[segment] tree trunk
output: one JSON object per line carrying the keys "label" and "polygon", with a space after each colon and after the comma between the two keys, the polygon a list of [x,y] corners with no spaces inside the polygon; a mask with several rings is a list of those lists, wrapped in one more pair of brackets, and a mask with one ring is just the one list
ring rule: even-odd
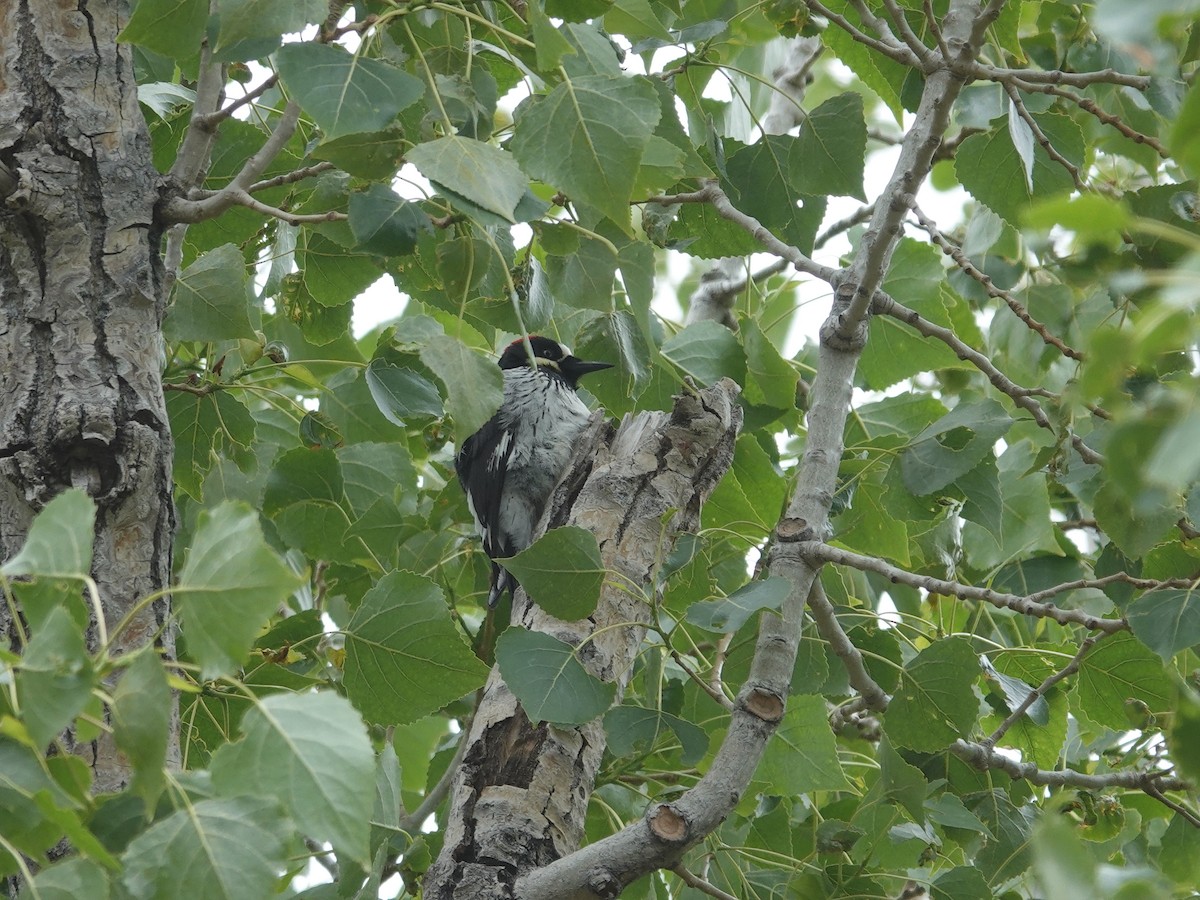
{"label": "tree trunk", "polygon": [[[12,178],[0,180],[0,420],[0,560],[9,557],[22,545],[32,517],[53,497],[70,486],[84,489],[97,503],[93,575],[109,629],[142,597],[166,588],[170,573],[174,517],[171,493],[171,442],[161,385],[163,274],[153,210],[158,197],[148,133],[139,107],[129,52],[115,38],[127,16],[126,4],[8,0],[0,16],[0,162]],[[65,744],[92,764],[96,792],[118,791],[128,782],[128,772],[108,737],[79,746],[68,732]],[[167,617],[166,599],[147,607],[109,648],[114,656],[156,638]],[[0,608],[0,625],[11,642],[18,638],[7,609]],[[159,638],[168,655],[174,650],[169,628]],[[88,635],[90,647],[97,645],[94,621]],[[174,736],[168,762],[179,758]]]}
{"label": "tree trunk", "polygon": [[[678,533],[698,528],[700,506],[729,467],[742,417],[733,383],[725,380],[711,388],[678,396],[672,413],[648,412],[626,418],[616,430],[598,421],[580,442],[573,465],[551,502],[546,527],[568,524],[586,527],[596,535],[606,570],[617,575],[606,583],[593,616],[577,622],[563,622],[544,613],[519,591],[514,603],[513,622],[576,646],[588,641],[580,661],[593,675],[616,684],[618,701],[627,684],[646,629],[640,626],[612,627],[621,623],[649,622],[652,611],[635,589],[652,596],[658,566]],[[494,668],[476,714],[463,761],[454,783],[442,852],[424,880],[423,896],[432,900],[470,897],[511,898],[514,879],[579,848],[586,811],[607,738],[599,718],[577,728],[531,722]]]}

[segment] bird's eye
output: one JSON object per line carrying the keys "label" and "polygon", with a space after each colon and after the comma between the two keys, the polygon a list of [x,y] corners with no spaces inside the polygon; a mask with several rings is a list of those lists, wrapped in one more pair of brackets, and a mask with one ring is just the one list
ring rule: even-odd
{"label": "bird's eye", "polygon": [[547,358],[552,358],[552,353],[551,351],[547,349],[547,350],[543,351],[543,356]]}

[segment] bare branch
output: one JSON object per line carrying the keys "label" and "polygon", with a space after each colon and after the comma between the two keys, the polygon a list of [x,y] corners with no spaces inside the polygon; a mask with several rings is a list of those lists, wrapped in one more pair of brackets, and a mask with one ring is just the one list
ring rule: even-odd
{"label": "bare branch", "polygon": [[1151,783],[1143,789],[1145,793],[1176,812],[1195,828],[1200,828],[1200,817],[1191,809],[1165,796],[1158,783]]}
{"label": "bare branch", "polygon": [[682,864],[678,864],[670,870],[689,886],[702,893],[720,900],[737,900],[739,899],[718,888],[702,878],[692,873]]}
{"label": "bare branch", "polygon": [[977,769],[1003,771],[1014,779],[1024,780],[1037,785],[1057,787],[1073,787],[1097,791],[1115,789],[1140,790],[1152,795],[1154,790],[1191,790],[1191,785],[1184,780],[1166,776],[1161,772],[1117,772],[1095,775],[1083,773],[1070,769],[1048,771],[1040,769],[1033,763],[1022,763],[1004,754],[991,750],[979,743],[958,740],[949,748],[953,754]]}
{"label": "bare branch", "polygon": [[1130,75],[1111,69],[1090,72],[1072,73],[1059,70],[1039,71],[1035,70],[1006,68],[975,62],[970,68],[970,74],[974,79],[1001,82],[1017,79],[1032,84],[1064,85],[1082,87],[1103,83],[1130,87],[1140,91],[1148,90],[1151,83],[1150,77]]}
{"label": "bare branch", "polygon": [[887,694],[867,671],[862,654],[850,639],[838,620],[835,611],[818,579],[813,585],[808,602],[808,607],[819,633],[839,658],[846,669],[850,685],[862,696],[864,707],[878,713],[886,709],[889,699]]}
{"label": "bare branch", "polygon": [[810,10],[825,18],[831,23],[845,31],[856,41],[902,64],[916,67],[920,67],[920,62],[912,51],[904,47],[895,39],[891,42],[874,38],[864,32],[843,16],[834,12],[817,0],[808,0],[807,4]]}
{"label": "bare branch", "polygon": [[193,223],[213,218],[233,206],[244,202],[241,197],[282,149],[295,131],[300,116],[300,106],[294,102],[289,102],[279,120],[261,148],[246,162],[242,169],[229,184],[210,197],[200,200],[188,200],[180,197],[170,198],[164,206],[162,217],[166,223]]}
{"label": "bare branch", "polygon": [[895,0],[883,0],[883,4],[888,16],[896,27],[905,45],[928,67],[932,51],[913,30],[908,22],[904,11]]}
{"label": "bare branch", "polygon": [[[1024,388],[1017,385],[997,368],[987,356],[971,347],[949,328],[935,324],[882,292],[877,292],[873,312],[892,316],[908,324],[922,334],[940,340],[952,349],[960,359],[969,361],[985,375],[993,386],[1013,399],[1015,404],[1029,412],[1036,424],[1054,433],[1055,429],[1041,405],[1033,397],[1047,395],[1043,389]],[[1103,465],[1104,457],[1090,448],[1076,435],[1070,434],[1070,442],[1082,459],[1089,464]]]}
{"label": "bare branch", "polygon": [[1100,108],[1093,100],[1055,85],[1034,83],[1021,78],[1013,78],[1010,83],[1027,92],[1037,92],[1064,98],[1095,117],[1102,123],[1115,129],[1133,142],[1151,147],[1162,159],[1170,159],[1170,153],[1159,140],[1136,130],[1127,124],[1118,116],[1109,113]]}
{"label": "bare branch", "polygon": [[828,562],[878,574],[892,582],[924,590],[932,594],[982,602],[1025,615],[1050,619],[1063,625],[1074,624],[1092,631],[1111,633],[1127,630],[1127,625],[1122,619],[1102,619],[1080,610],[1065,609],[1020,596],[909,572],[892,565],[878,558],[863,555],[818,541],[806,541],[796,545],[802,555],[816,565]]}
{"label": "bare branch", "polygon": [[996,287],[990,277],[976,267],[959,247],[945,237],[930,218],[924,214],[913,198],[910,198],[910,206],[919,223],[934,242],[961,270],[980,284],[992,298],[1003,300],[1025,325],[1040,336],[1046,344],[1056,347],[1064,355],[1076,360],[1083,360],[1083,354],[1068,345],[1050,332],[1044,324],[1034,318],[1023,305],[1007,291]]}

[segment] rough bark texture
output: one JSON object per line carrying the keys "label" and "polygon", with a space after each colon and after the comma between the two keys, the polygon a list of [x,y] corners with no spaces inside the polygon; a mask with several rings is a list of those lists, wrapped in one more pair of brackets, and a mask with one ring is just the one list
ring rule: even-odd
{"label": "rough bark texture", "polygon": [[[649,621],[650,609],[630,588],[636,586],[649,595],[657,568],[677,533],[697,528],[700,506],[730,465],[741,418],[734,384],[724,381],[710,389],[677,397],[672,414],[649,412],[626,418],[615,431],[597,418],[581,442],[574,463],[550,504],[546,525],[575,524],[596,534],[604,563],[621,587],[604,586],[596,612],[586,620],[567,623],[547,615],[517,592],[513,622],[577,646],[594,633],[580,659],[593,675],[616,684],[618,698],[626,687],[646,629],[636,626],[610,628],[614,624]],[[468,738],[469,745],[454,785],[442,853],[425,878],[423,896],[431,899],[516,897],[512,886],[518,877],[562,857],[580,846],[588,802],[606,742],[600,719],[575,728],[531,723],[494,668]],[[675,514],[665,526],[662,517],[673,510]]]}
{"label": "rough bark texture", "polygon": [[[160,325],[164,306],[158,232],[153,223],[158,184],[127,49],[115,39],[128,14],[125,2],[10,0],[0,5],[0,159],[19,179],[0,205],[0,560],[20,548],[33,515],[68,486],[84,489],[98,507],[93,575],[110,628],[141,598],[168,584],[174,521],[170,480],[171,443],[161,386]],[[65,743],[92,764],[97,792],[117,791],[126,785],[129,773],[109,739],[75,747],[70,733]],[[166,600],[148,609],[114,642],[113,655],[152,640],[166,618]],[[11,642],[17,638],[8,611],[0,607],[0,627]],[[169,631],[162,639],[168,654],[173,645]]]}

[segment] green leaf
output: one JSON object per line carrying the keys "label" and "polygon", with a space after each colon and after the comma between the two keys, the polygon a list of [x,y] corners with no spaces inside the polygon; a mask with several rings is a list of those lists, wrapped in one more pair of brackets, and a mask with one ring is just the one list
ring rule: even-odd
{"label": "green leaf", "polygon": [[995,896],[983,874],[977,869],[970,866],[961,866],[941,872],[931,886],[931,900],[992,900]]}
{"label": "green leaf", "polygon": [[304,447],[291,450],[278,457],[268,476],[263,501],[263,512],[272,516],[293,503],[307,500],[324,501],[337,505],[344,500],[344,480],[335,451],[326,449],[312,450]]}
{"label": "green leaf", "polygon": [[469,348],[458,339],[448,335],[438,335],[429,339],[420,352],[421,361],[431,369],[445,387],[447,396],[446,409],[453,420],[456,443],[460,445],[468,437],[476,432],[498,410],[503,398],[503,378],[497,365]]}
{"label": "green leaf", "polygon": [[355,249],[364,253],[392,256],[402,256],[414,253],[421,235],[433,229],[429,218],[419,205],[404,199],[384,185],[376,183],[368,186],[366,190],[350,194],[348,209],[349,225],[357,243]]}
{"label": "green leaf", "polygon": [[863,174],[866,155],[867,132],[861,94],[850,92],[830,98],[808,114],[800,131],[796,149],[793,181],[797,190],[809,195],[849,195],[864,201]]}
{"label": "green leaf", "polygon": [[735,336],[730,330],[713,321],[706,320],[690,325],[664,342],[661,348],[662,355],[685,373],[693,377],[704,386],[710,386],[723,377],[729,377],[740,384],[745,380],[746,362],[744,353]]}
{"label": "green leaf", "polygon": [[313,693],[270,695],[249,709],[241,722],[242,740],[219,748],[211,763],[214,787],[221,793],[232,798],[253,795],[279,802],[307,836],[331,843],[336,852],[364,865],[368,860],[368,835],[374,795],[375,759],[367,731],[359,715],[346,700],[327,690]]}
{"label": "green leaf", "polygon": [[173,701],[165,670],[155,653],[139,652],[121,678],[113,694],[112,719],[116,746],[134,768],[133,791],[143,798],[148,809],[153,809],[166,782],[164,770],[172,725]]}
{"label": "green leaf", "polygon": [[354,511],[361,515],[382,497],[394,504],[400,503],[408,513],[414,511],[416,504],[417,476],[410,453],[404,445],[366,442],[340,448],[335,452],[343,474],[345,495]]}
{"label": "green leaf", "polygon": [[772,344],[754,320],[743,318],[740,322],[739,332],[745,349],[748,375],[745,386],[745,398],[750,403],[785,410],[795,408],[798,374]]}
{"label": "green leaf", "polygon": [[349,134],[380,131],[392,122],[398,113],[421,98],[425,89],[423,82],[402,69],[383,61],[354,55],[335,45],[307,43],[290,43],[280,48],[275,57],[281,79],[301,105],[323,131],[327,140]]}
{"label": "green leaf", "polygon": [[32,739],[38,746],[45,746],[57,736],[86,705],[94,685],[94,673],[81,630],[65,608],[58,608],[49,613],[38,632],[32,635],[18,670],[16,689],[22,720]]}
{"label": "green leaf", "polygon": [[529,180],[508,151],[481,141],[450,135],[420,144],[408,152],[406,158],[430,181],[511,222],[516,222],[515,209],[529,187]]}
{"label": "green leaf", "polygon": [[915,495],[922,496],[939,490],[971,470],[992,451],[996,440],[1005,434],[1013,421],[998,402],[991,400],[962,403],[920,433],[901,457],[902,472],[905,486]]}
{"label": "green leaf", "polygon": [[0,575],[10,577],[28,575],[80,579],[88,577],[91,569],[94,525],[96,512],[94,503],[84,491],[72,487],[50,500],[33,520],[21,550],[0,567]]}
{"label": "green leaf", "polygon": [[997,466],[989,457],[954,483],[966,495],[961,515],[967,520],[963,527],[963,543],[970,565],[981,571],[990,570],[1011,560],[1038,554],[1061,555],[1051,519],[1051,512],[1046,475],[1031,470],[1032,450],[1026,443],[1007,447]]}
{"label": "green leaf", "polygon": [[695,603],[687,610],[686,619],[701,628],[720,633],[731,633],[738,630],[751,616],[766,609],[777,609],[790,592],[791,584],[787,579],[777,576],[771,576],[762,580],[752,581],[722,599]]}
{"label": "green leaf", "polygon": [[618,75],[584,75],[559,84],[548,96],[528,99],[517,109],[512,151],[526,172],[567,193],[571,198],[595,207],[628,232],[630,220],[629,204],[643,153],[662,112],[653,88],[645,81]]}
{"label": "green leaf", "polygon": [[209,2],[205,0],[138,0],[126,25],[117,36],[118,42],[132,43],[174,59],[190,59],[199,54],[209,16]]}
{"label": "green leaf", "polygon": [[614,685],[595,678],[583,668],[573,647],[546,634],[511,626],[499,637],[496,646],[496,658],[504,681],[521,703],[529,719],[534,722],[545,721],[561,724],[583,724],[604,713],[612,703],[615,693]]}
{"label": "green leaf", "polygon": [[273,895],[279,873],[288,868],[287,851],[277,809],[257,798],[201,800],[153,824],[129,844],[122,856],[124,868],[123,886],[133,900],[157,900],[177,896],[181,885],[187,885],[188,895],[199,900],[241,900],[252,897],[265,897]]}
{"label": "green leaf", "polygon": [[344,684],[348,696],[370,723],[407,724],[433,712],[484,684],[488,670],[464,642],[451,617],[442,591],[432,580],[406,571],[388,573],[366,594],[347,627]]}
{"label": "green leaf", "polygon": [[230,454],[238,446],[248,449],[253,443],[257,424],[243,402],[228,391],[218,390],[205,395],[198,395],[183,391],[168,391],[166,402],[174,440],[174,463],[172,474],[177,486],[196,501],[203,501],[203,479],[215,461],[214,452],[223,449]]}
{"label": "green leaf", "polygon": [[504,567],[516,577],[531,599],[549,614],[567,621],[582,619],[595,610],[605,575],[605,571],[595,536],[588,530],[575,526],[562,526],[549,531],[516,556],[503,560]]}
{"label": "green leaf", "polygon": [[253,338],[254,330],[249,317],[250,285],[241,251],[234,244],[224,244],[203,254],[179,274],[164,323],[164,335],[168,340],[213,341]]}
{"label": "green leaf", "polygon": [[200,514],[195,534],[173,595],[180,614],[189,652],[201,665],[203,679],[233,672],[246,658],[261,625],[302,581],[266,544],[255,511],[245,503],[227,502]]}
{"label": "green leaf", "polygon": [[535,46],[537,68],[541,71],[549,71],[557,67],[564,56],[576,53],[570,43],[552,23],[540,4],[536,2],[527,6],[529,19]]}
{"label": "green leaf", "polygon": [[972,687],[979,674],[979,664],[970,642],[961,636],[940,639],[920,652],[905,668],[896,692],[884,716],[884,729],[893,744],[915,750],[933,752],[943,750],[957,739],[968,735],[977,719],[979,704]]}
{"label": "green leaf", "polygon": [[37,874],[27,892],[23,890],[21,897],[28,896],[37,900],[78,900],[85,897],[89,900],[108,900],[110,893],[109,873],[97,863],[78,857],[72,857],[43,868]]}
{"label": "green leaf", "polygon": [[1096,494],[1093,503],[1093,509],[1098,525],[1127,558],[1133,560],[1141,558],[1157,544],[1164,540],[1182,514],[1181,504],[1178,499],[1170,500],[1164,496],[1158,503],[1139,503],[1129,496],[1124,486],[1114,480],[1108,480]]}
{"label": "green leaf", "polygon": [[444,411],[441,399],[435,386],[417,371],[376,357],[368,366],[365,373],[366,382],[377,407],[393,424],[403,427],[407,418],[425,419],[442,417]]}
{"label": "green leaf", "polygon": [[839,790],[846,787],[846,778],[838,758],[836,743],[828,722],[825,700],[818,695],[797,695],[789,698],[787,711],[776,732],[771,739],[756,774],[756,780],[766,782],[766,792],[782,796],[805,794],[819,790]]}
{"label": "green leaf", "polygon": [[[1034,157],[1032,185],[1027,181],[1025,169],[1010,133],[1007,119],[996,119],[988,132],[970,136],[964,140],[955,157],[955,170],[962,185],[977,199],[1012,224],[1019,225],[1023,214],[1036,197],[1039,201],[1074,190],[1074,182],[1070,172],[1040,149]],[[1082,165],[1084,156],[1084,138],[1079,126],[1065,115],[1046,113],[1032,116],[1060,155],[1077,167]]]}
{"label": "green leaf", "polygon": [[1200,175],[1200,89],[1193,83],[1184,99],[1182,106],[1173,124],[1168,143],[1174,159],[1178,161],[1191,178]]}
{"label": "green leaf", "polygon": [[1168,662],[1174,654],[1200,643],[1200,593],[1192,590],[1159,590],[1149,592],[1140,597],[1127,612],[1126,617],[1133,632],[1144,644]]}
{"label": "green leaf", "polygon": [[707,734],[695,724],[659,710],[627,705],[611,708],[604,716],[604,726],[608,741],[608,749],[616,758],[653,750],[663,732],[671,731],[680,744],[681,752],[680,760],[685,765],[691,765],[703,758],[709,744]]}
{"label": "green leaf", "polygon": [[1144,702],[1152,713],[1162,713],[1172,707],[1173,688],[1164,670],[1162,661],[1132,634],[1119,633],[1106,638],[1083,659],[1074,691],[1075,709],[1097,724],[1122,731],[1128,729],[1129,723],[1125,710],[1125,701],[1130,698]]}

